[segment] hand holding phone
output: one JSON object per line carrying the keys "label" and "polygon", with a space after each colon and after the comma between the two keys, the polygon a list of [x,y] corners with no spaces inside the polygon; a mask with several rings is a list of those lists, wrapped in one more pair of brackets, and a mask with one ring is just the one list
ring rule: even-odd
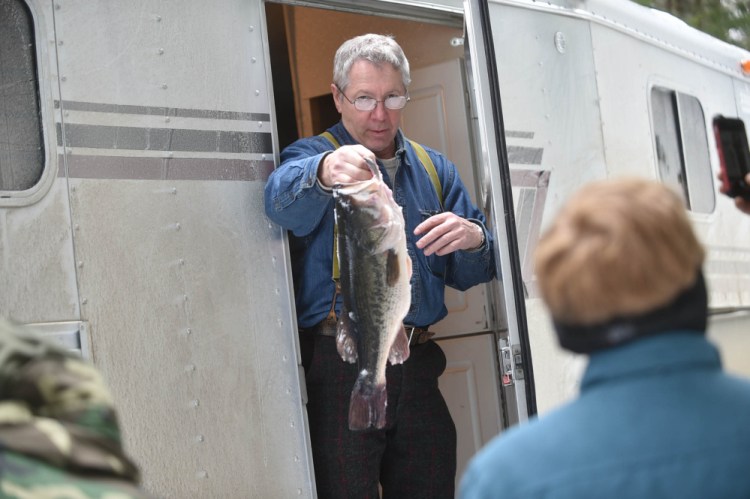
{"label": "hand holding phone", "polygon": [[750,151],[744,122],[740,119],[717,116],[714,120],[714,129],[720,161],[720,170],[719,177],[722,183],[720,191],[728,196],[735,198],[740,197],[746,202],[750,202]]}

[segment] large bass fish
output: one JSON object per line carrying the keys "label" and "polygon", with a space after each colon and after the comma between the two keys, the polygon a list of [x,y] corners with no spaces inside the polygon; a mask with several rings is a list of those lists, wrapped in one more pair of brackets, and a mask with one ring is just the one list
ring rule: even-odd
{"label": "large bass fish", "polygon": [[354,430],[365,430],[372,427],[379,429],[385,427],[387,398],[385,369],[387,362],[398,365],[409,357],[409,345],[402,322],[410,307],[411,293],[410,281],[412,265],[406,249],[405,225],[401,207],[394,201],[392,193],[375,164],[368,161],[374,177],[368,181],[336,186],[334,190],[338,253],[343,308],[338,321],[336,337],[338,352],[345,361],[358,364],[359,374],[351,393],[349,415],[349,429]]}

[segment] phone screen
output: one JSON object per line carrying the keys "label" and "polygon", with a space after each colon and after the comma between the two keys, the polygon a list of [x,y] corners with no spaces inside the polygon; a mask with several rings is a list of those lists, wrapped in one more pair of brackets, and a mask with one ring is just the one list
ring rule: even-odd
{"label": "phone screen", "polygon": [[742,120],[733,118],[717,117],[714,121],[714,125],[721,157],[722,179],[727,189],[727,194],[733,197],[740,196],[750,199],[750,187],[744,180],[746,174],[750,172],[750,152],[745,127]]}

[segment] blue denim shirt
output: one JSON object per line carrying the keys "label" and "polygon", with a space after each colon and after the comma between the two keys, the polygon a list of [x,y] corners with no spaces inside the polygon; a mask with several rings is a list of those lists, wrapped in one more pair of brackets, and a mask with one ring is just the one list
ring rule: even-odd
{"label": "blue denim shirt", "polygon": [[[413,233],[416,226],[427,218],[442,211],[440,201],[428,174],[399,129],[396,140],[399,161],[394,198],[403,209],[406,224],[407,250],[412,260],[412,304],[404,322],[418,326],[428,326],[448,315],[444,303],[444,286],[448,285],[461,291],[495,278],[493,239],[486,229],[484,215],[471,201],[454,165],[437,151],[425,147],[435,166],[442,187],[444,209],[479,224],[485,232],[485,243],[481,249],[474,251],[457,251],[445,256],[425,255],[415,244],[418,238]],[[289,231],[298,323],[301,328],[311,327],[324,319],[330,310],[335,288],[332,279],[334,204],[332,193],[322,188],[317,181],[318,164],[334,147],[326,138],[316,136],[297,140],[282,152],[280,165],[270,176],[265,189],[265,209],[269,218]],[[357,143],[339,122],[328,130],[342,146]],[[386,184],[393,187],[391,179],[380,164]],[[339,296],[336,311],[340,310],[341,300]]]}

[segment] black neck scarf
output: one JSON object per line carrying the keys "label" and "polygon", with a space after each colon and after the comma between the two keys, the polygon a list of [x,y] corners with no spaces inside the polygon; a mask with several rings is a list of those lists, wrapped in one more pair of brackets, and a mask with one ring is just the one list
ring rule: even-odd
{"label": "black neck scarf", "polygon": [[708,296],[703,275],[699,270],[694,284],[663,307],[638,315],[616,317],[605,322],[591,325],[567,324],[555,321],[554,324],[560,344],[564,348],[577,353],[589,353],[622,344],[638,338],[675,330],[693,330],[705,333],[707,325]]}

